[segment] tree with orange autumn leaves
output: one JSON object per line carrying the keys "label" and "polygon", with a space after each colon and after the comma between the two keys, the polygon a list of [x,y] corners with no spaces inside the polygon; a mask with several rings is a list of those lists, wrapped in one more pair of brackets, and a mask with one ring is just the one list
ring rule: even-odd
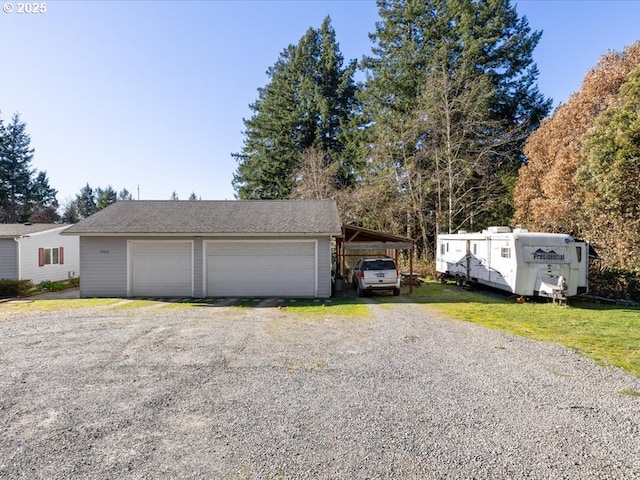
{"label": "tree with orange autumn leaves", "polygon": [[636,42],[620,52],[610,52],[600,58],[599,62],[585,77],[580,91],[575,93],[529,137],[524,149],[528,163],[521,168],[514,192],[514,222],[533,230],[571,233],[594,243],[608,268],[640,274],[640,42]]}

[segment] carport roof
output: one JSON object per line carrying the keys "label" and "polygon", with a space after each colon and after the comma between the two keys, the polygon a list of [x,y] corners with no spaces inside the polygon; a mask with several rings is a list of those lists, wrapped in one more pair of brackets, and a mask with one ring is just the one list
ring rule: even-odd
{"label": "carport roof", "polygon": [[339,240],[345,250],[366,250],[389,249],[410,250],[414,245],[414,240],[409,238],[394,235],[351,225],[343,225],[343,238]]}
{"label": "carport roof", "polygon": [[312,234],[341,236],[341,225],[335,200],[305,200],[187,201],[132,200],[116,202],[81,221],[63,233],[73,235],[203,235],[210,234],[235,235],[268,235],[291,234],[307,235]]}

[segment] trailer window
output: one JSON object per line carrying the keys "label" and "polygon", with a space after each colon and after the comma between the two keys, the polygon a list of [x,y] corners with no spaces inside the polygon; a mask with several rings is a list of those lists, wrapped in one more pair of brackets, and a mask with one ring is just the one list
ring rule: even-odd
{"label": "trailer window", "polygon": [[577,255],[578,263],[581,263],[582,261],[582,247],[578,246],[576,246],[576,251]]}
{"label": "trailer window", "polygon": [[501,257],[506,258],[510,258],[511,255],[510,254],[511,251],[509,247],[504,247],[502,248],[501,249]]}

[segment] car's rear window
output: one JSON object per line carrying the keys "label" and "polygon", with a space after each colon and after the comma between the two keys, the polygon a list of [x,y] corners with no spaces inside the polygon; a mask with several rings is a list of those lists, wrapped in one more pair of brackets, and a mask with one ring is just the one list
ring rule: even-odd
{"label": "car's rear window", "polygon": [[395,270],[396,266],[394,261],[390,259],[380,259],[378,260],[368,261],[364,262],[363,266],[363,270],[369,271],[374,270]]}

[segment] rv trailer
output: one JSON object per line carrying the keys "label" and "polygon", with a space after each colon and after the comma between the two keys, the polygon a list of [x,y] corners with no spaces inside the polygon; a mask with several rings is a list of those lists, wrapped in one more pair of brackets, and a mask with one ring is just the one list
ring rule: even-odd
{"label": "rv trailer", "polygon": [[506,291],[524,297],[544,297],[561,300],[588,292],[589,242],[575,241],[570,235],[532,232],[521,228],[510,229],[504,226],[494,226],[477,233],[469,233],[462,231],[456,234],[445,234],[437,236],[436,269],[442,279],[454,278],[458,285],[475,283]]}

